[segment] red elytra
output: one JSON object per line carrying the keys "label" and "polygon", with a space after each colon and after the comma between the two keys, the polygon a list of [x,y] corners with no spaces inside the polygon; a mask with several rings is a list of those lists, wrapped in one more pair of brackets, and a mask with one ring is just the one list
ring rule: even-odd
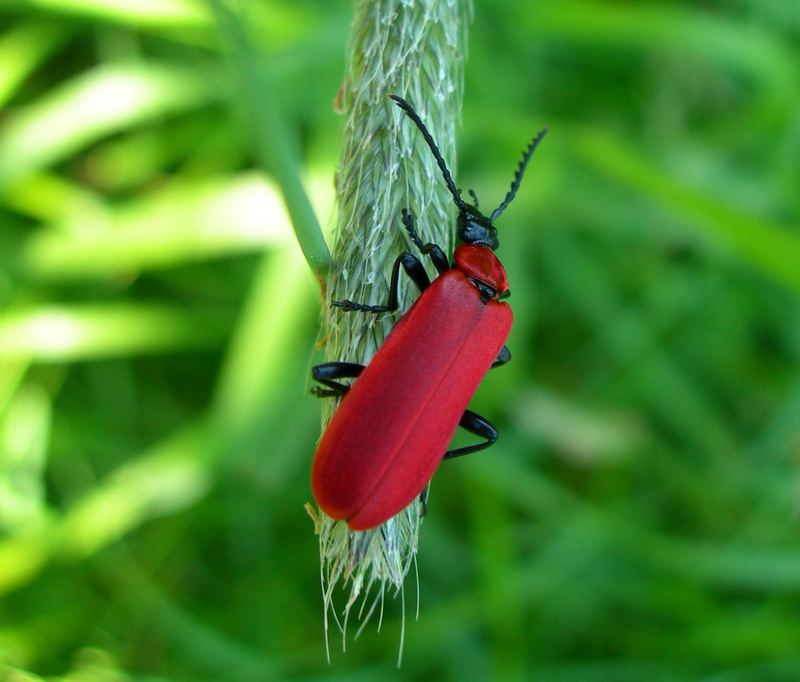
{"label": "red elytra", "polygon": [[[499,245],[493,222],[513,200],[527,165],[546,129],[534,137],[524,152],[507,195],[488,218],[478,210],[476,196],[472,206],[463,200],[430,133],[412,106],[400,97],[390,96],[418,127],[435,158],[458,211],[458,237],[463,244],[456,249],[452,267],[439,247],[422,243],[414,227],[413,216],[403,211],[403,223],[420,252],[429,256],[440,274],[430,285],[421,262],[407,251],[395,261],[392,278],[395,287],[401,265],[423,293],[401,318],[366,367],[347,362],[332,362],[314,367],[314,378],[328,388],[317,395],[345,395],[319,443],[312,467],[312,489],[319,506],[329,517],[346,521],[353,531],[367,530],[389,520],[422,493],[442,459],[474,452],[493,444],[498,434],[489,421],[465,409],[482,379],[493,363],[502,364],[511,357],[504,345],[512,324],[512,309],[498,298],[507,296],[508,282],[505,270],[492,251]],[[378,313],[397,309],[396,287],[385,306],[338,301],[332,304],[345,310]],[[447,452],[448,446],[458,425],[484,438],[484,442]],[[349,388],[332,380],[342,377],[357,377]]]}
{"label": "red elytra", "polygon": [[[330,518],[346,520],[352,530],[364,530],[379,525],[402,510],[424,489],[442,459],[470,399],[506,341],[512,324],[511,307],[494,299],[483,303],[479,290],[460,269],[451,269],[440,276],[427,288],[397,324],[345,396],[318,445],[312,469],[312,489],[319,506]],[[487,259],[497,259],[487,247],[477,247],[487,253]]]}

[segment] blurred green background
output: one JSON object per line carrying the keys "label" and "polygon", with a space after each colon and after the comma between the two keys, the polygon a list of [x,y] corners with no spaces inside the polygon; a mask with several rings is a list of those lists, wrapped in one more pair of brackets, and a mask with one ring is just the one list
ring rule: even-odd
{"label": "blurred green background", "polygon": [[[404,667],[395,671],[401,604],[389,599],[381,633],[370,625],[342,656],[337,633],[332,634],[333,665],[325,665],[316,537],[303,509],[321,407],[308,392],[320,308],[314,281],[298,250],[274,181],[257,169],[246,109],[208,6],[192,0],[0,0],[0,662],[2,679],[115,680],[453,680],[800,679],[800,538],[798,532],[800,429],[800,5],[792,0],[474,2],[459,149],[459,186],[474,187],[488,205],[503,197],[523,143],[545,123],[551,129],[501,226],[501,256],[510,274],[516,322],[509,344],[515,361],[488,378],[473,404],[499,426],[502,438],[491,451],[450,464],[436,477],[420,543],[421,618],[407,623]],[[266,0],[247,4],[250,28],[289,125],[302,140],[302,174],[322,224],[331,228],[339,121],[332,104],[343,75],[351,3],[344,0]],[[413,576],[405,595],[412,610]]]}

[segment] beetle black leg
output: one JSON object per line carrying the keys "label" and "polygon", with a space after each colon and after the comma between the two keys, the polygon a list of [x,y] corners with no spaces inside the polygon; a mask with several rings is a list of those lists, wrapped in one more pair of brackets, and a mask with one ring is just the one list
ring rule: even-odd
{"label": "beetle black leg", "polygon": [[493,363],[490,368],[494,368],[499,367],[507,363],[511,360],[511,354],[507,346],[503,346],[497,357]]}
{"label": "beetle black leg", "polygon": [[450,268],[446,255],[438,245],[431,243],[423,244],[416,229],[415,220],[414,215],[404,208],[402,211],[402,222],[406,229],[412,241],[422,254],[429,256],[438,273],[441,274]]}
{"label": "beetle black leg", "polygon": [[498,435],[496,428],[485,418],[469,410],[465,410],[459,423],[460,426],[471,433],[484,437],[485,441],[477,444],[447,451],[442,459],[450,459],[462,456],[482,450],[489,447],[496,442]]}
{"label": "beetle black leg", "polygon": [[479,203],[478,198],[475,192],[471,189],[469,189],[468,192],[473,201],[473,204],[476,209],[479,209]]}
{"label": "beetle black leg", "polygon": [[346,312],[352,311],[378,313],[395,311],[398,307],[398,293],[399,275],[401,266],[422,292],[430,285],[430,280],[421,262],[415,256],[405,251],[394,261],[389,288],[389,299],[385,305],[373,305],[354,302],[350,300],[332,301],[332,306],[339,308]]}
{"label": "beetle black leg", "polygon": [[327,387],[327,389],[316,387],[312,389],[312,393],[316,396],[322,398],[343,395],[349,390],[350,386],[334,380],[342,378],[357,378],[364,369],[364,365],[345,362],[333,361],[312,367],[312,378]]}

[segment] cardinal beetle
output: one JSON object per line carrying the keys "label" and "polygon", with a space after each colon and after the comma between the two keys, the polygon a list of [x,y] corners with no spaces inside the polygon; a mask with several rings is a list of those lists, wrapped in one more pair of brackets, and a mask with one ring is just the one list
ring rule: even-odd
{"label": "cardinal beetle", "polygon": [[[379,525],[398,513],[424,491],[440,461],[482,450],[497,441],[497,430],[487,419],[465,408],[487,371],[511,360],[505,344],[512,324],[511,307],[501,300],[510,295],[505,269],[493,252],[499,244],[494,223],[515,196],[528,162],[547,129],[537,134],[525,150],[505,199],[488,217],[479,211],[477,197],[470,191],[474,204],[465,203],[433,138],[414,108],[400,96],[390,96],[416,125],[434,156],[458,210],[457,233],[462,244],[456,248],[452,266],[439,245],[421,242],[412,213],[402,210],[402,222],[416,248],[430,259],[438,274],[432,284],[420,260],[409,252],[402,253],[393,264],[388,301],[383,305],[369,305],[346,300],[331,302],[334,307],[347,312],[381,313],[398,310],[398,278],[401,266],[422,293],[394,327],[367,366],[349,362],[329,362],[313,367],[312,378],[327,388],[316,388],[317,396],[344,396],[319,443],[312,467],[312,489],[320,508],[333,519],[346,520],[351,530],[365,530]],[[458,426],[484,439],[480,443],[451,450],[446,450]],[[344,378],[354,379],[351,386],[337,381]]]}

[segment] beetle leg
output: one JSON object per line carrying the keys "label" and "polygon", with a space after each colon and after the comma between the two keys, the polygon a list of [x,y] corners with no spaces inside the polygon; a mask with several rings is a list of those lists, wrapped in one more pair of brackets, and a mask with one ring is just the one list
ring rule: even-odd
{"label": "beetle leg", "polygon": [[363,370],[365,366],[360,364],[336,361],[332,361],[312,367],[312,378],[327,387],[327,390],[319,387],[314,387],[311,392],[319,398],[343,395],[349,390],[350,386],[334,380],[342,378],[357,378]]}
{"label": "beetle leg", "polygon": [[450,459],[462,456],[485,449],[496,442],[498,435],[496,428],[485,418],[469,410],[465,410],[459,423],[460,426],[471,433],[484,437],[485,441],[477,444],[447,451],[442,459]]}
{"label": "beetle leg", "polygon": [[507,363],[511,360],[511,354],[508,348],[504,345],[498,355],[494,362],[490,368],[494,368],[499,367]]}
{"label": "beetle leg", "polygon": [[441,274],[450,268],[446,255],[438,245],[431,243],[423,244],[416,230],[415,219],[414,215],[404,208],[402,211],[402,221],[412,241],[422,254],[429,256],[438,273]]}
{"label": "beetle leg", "polygon": [[332,306],[339,308],[347,312],[352,311],[378,313],[394,311],[398,309],[398,289],[400,269],[401,266],[422,292],[430,285],[430,280],[419,259],[407,252],[403,252],[394,262],[389,289],[389,299],[385,305],[373,305],[354,302],[350,300],[332,301]]}

